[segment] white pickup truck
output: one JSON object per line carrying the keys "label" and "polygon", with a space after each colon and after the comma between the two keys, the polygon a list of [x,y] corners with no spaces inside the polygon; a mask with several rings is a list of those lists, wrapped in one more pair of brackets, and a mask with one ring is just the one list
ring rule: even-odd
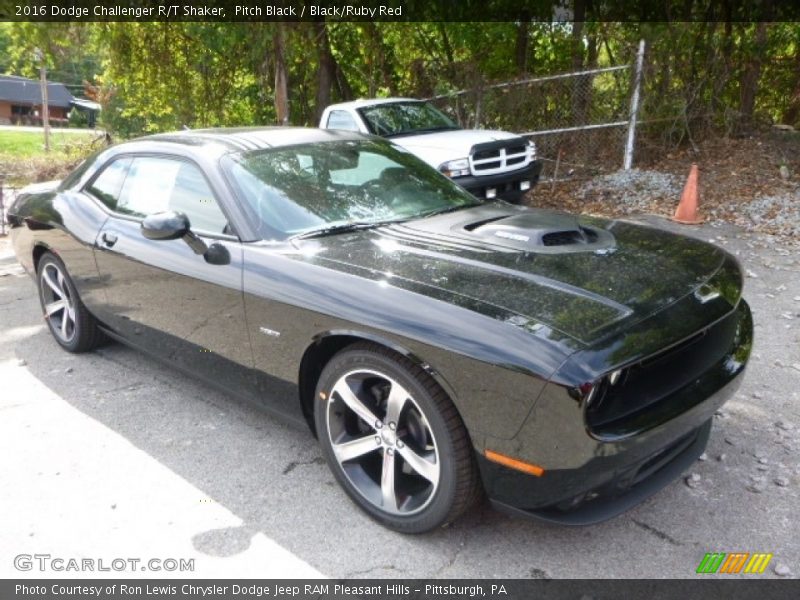
{"label": "white pickup truck", "polygon": [[503,131],[462,129],[447,116],[425,101],[406,98],[388,98],[352,101],[328,106],[322,114],[319,128],[351,130],[381,136],[404,148],[451,178],[457,183],[478,197],[490,199],[499,198],[515,202],[538,181],[542,166],[537,157],[535,144],[520,136]]}

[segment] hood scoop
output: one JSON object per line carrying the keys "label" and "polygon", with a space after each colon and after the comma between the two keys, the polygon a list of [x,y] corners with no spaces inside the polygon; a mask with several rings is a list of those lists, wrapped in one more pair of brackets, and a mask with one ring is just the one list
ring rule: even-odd
{"label": "hood scoop", "polygon": [[605,230],[579,224],[576,218],[567,214],[543,212],[538,212],[494,217],[469,223],[460,223],[453,228],[454,233],[460,228],[460,233],[481,238],[487,243],[525,252],[556,253],[593,251],[612,248],[616,245],[613,235]]}

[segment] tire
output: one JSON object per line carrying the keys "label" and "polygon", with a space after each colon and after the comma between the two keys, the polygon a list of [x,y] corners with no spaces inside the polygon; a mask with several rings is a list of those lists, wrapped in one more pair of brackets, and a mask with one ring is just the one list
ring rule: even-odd
{"label": "tire", "polygon": [[37,268],[37,284],[42,310],[52,335],[62,348],[70,352],[77,353],[90,351],[102,343],[104,336],[98,327],[96,319],[91,315],[81,301],[76,288],[61,260],[49,251],[40,258]]}
{"label": "tire", "polygon": [[335,355],[324,368],[316,388],[314,418],[324,456],[336,479],[353,501],[370,516],[388,528],[403,533],[420,533],[449,524],[467,510],[480,496],[481,488],[471,442],[460,416],[446,393],[424,370],[404,357],[375,344],[358,342]]}

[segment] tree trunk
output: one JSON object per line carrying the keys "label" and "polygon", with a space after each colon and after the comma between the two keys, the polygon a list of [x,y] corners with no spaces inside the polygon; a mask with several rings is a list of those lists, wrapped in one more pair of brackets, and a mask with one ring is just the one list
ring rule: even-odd
{"label": "tree trunk", "polygon": [[316,115],[316,121],[318,122],[324,110],[331,102],[331,92],[332,86],[336,78],[336,64],[331,52],[326,22],[322,21],[317,21],[312,24],[318,51],[319,60],[317,74]]}
{"label": "tree trunk", "polygon": [[583,33],[586,9],[586,4],[585,0],[574,0],[574,11],[572,29],[572,44],[571,59],[572,69],[576,71],[583,68],[584,53],[583,42]]}
{"label": "tree trunk", "polygon": [[276,120],[279,125],[288,125],[289,119],[288,80],[285,59],[285,53],[284,24],[281,22],[276,22],[273,40],[273,52],[275,64],[275,76],[274,97]]}
{"label": "tree trunk", "polygon": [[523,10],[520,15],[517,29],[515,53],[515,61],[517,73],[523,76],[527,74],[527,61],[529,41],[530,23],[530,15],[527,10]]}
{"label": "tree trunk", "polygon": [[757,96],[762,64],[767,40],[767,33],[768,23],[760,22],[756,25],[755,46],[743,71],[740,84],[740,121],[741,129],[745,132],[752,128],[756,96]]}
{"label": "tree trunk", "polygon": [[[584,65],[584,52],[583,37],[586,6],[585,0],[574,0],[574,19],[572,27],[572,39],[571,62],[573,71],[578,71],[583,69]],[[584,124],[585,114],[584,91],[584,77],[580,77],[572,80],[574,81],[572,92],[572,125],[580,125]]]}

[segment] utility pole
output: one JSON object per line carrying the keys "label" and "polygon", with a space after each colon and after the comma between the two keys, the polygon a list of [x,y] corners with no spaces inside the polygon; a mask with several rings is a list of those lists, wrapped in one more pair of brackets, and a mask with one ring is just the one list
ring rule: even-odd
{"label": "utility pole", "polygon": [[34,52],[36,58],[40,63],[40,78],[42,105],[41,110],[42,121],[44,132],[44,140],[45,152],[49,153],[50,149],[50,134],[49,111],[49,104],[47,80],[45,61],[43,52],[37,47]]}
{"label": "utility pole", "polygon": [[645,52],[645,39],[640,40],[636,61],[636,68],[634,76],[634,87],[632,95],[628,130],[624,156],[624,170],[630,170],[632,167],[635,138],[636,125],[638,117],[642,80],[644,54]]}

